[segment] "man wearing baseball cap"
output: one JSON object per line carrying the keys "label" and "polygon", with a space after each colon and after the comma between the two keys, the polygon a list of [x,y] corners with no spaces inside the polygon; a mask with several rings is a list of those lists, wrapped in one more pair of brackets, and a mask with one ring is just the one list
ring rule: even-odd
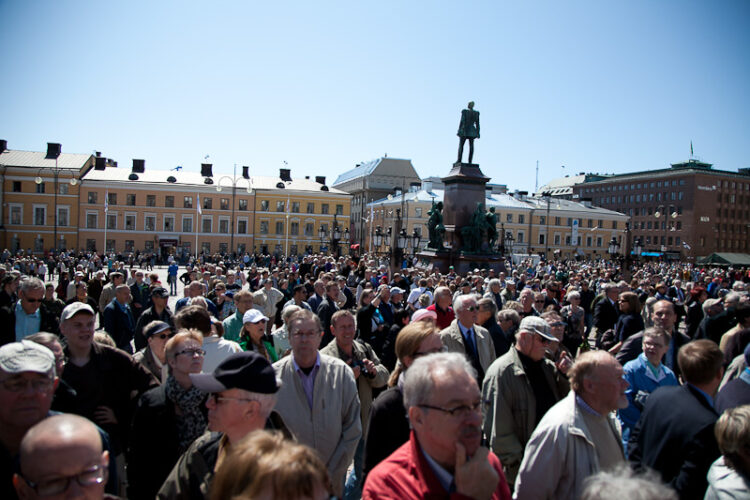
{"label": "man wearing baseball cap", "polygon": [[154,321],[159,321],[167,323],[172,328],[174,329],[173,314],[168,306],[169,292],[164,287],[156,287],[151,292],[150,298],[152,305],[144,310],[137,319],[134,338],[135,346],[136,350],[140,350],[146,347],[146,339],[144,335],[144,327]]}
{"label": "man wearing baseball cap", "polygon": [[157,380],[146,368],[135,362],[130,355],[121,350],[93,342],[95,319],[94,310],[88,305],[81,302],[75,302],[65,307],[61,315],[60,330],[67,342],[64,352],[66,357],[63,378],[78,394],[76,413],[93,421],[109,433],[112,439],[113,459],[122,460],[120,456],[126,444],[132,415],[132,395],[138,396],[150,388],[158,385]]}
{"label": "man wearing baseball cap", "polygon": [[[50,409],[56,388],[59,382],[55,372],[55,356],[51,350],[36,342],[25,340],[0,346],[0,498],[7,499],[17,498],[12,482],[12,478],[22,439],[29,429],[52,414]],[[108,439],[105,433],[99,429],[104,447],[109,450]],[[113,464],[109,471],[110,477],[116,482],[116,469]],[[116,488],[113,486],[106,491],[114,493]]]}
{"label": "man wearing baseball cap", "polygon": [[483,431],[493,452],[501,459],[506,477],[510,485],[514,484],[523,455],[524,449],[533,431],[545,413],[568,393],[569,385],[565,375],[556,370],[554,363],[544,357],[549,345],[559,341],[550,332],[547,322],[541,318],[530,316],[521,321],[515,345],[490,365],[482,387],[483,400],[489,402],[483,408]]}
{"label": "man wearing baseball cap", "polygon": [[208,433],[195,440],[180,458],[158,493],[157,499],[191,499],[207,497],[215,471],[226,456],[231,446],[253,431],[264,428],[280,430],[291,437],[279,415],[273,411],[280,386],[272,365],[262,356],[254,352],[244,352],[231,355],[211,373],[191,374],[191,379],[195,387],[210,394],[206,405],[208,409]]}

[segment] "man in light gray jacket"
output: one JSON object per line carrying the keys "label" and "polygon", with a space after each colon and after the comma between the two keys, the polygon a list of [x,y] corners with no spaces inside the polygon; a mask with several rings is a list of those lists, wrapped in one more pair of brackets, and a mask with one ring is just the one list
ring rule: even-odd
{"label": "man in light gray jacket", "polygon": [[533,433],[526,447],[515,485],[514,498],[525,499],[571,499],[580,498],[586,478],[602,470],[610,470],[625,462],[619,427],[614,416],[614,411],[629,406],[625,392],[629,384],[623,379],[623,368],[608,351],[587,351],[580,355],[568,373],[571,389],[568,395],[546,413]]}
{"label": "man in light gray jacket", "polygon": [[292,354],[274,363],[277,376],[282,382],[275,409],[279,412],[287,425],[299,442],[313,448],[327,466],[335,496],[342,497],[346,472],[353,459],[362,431],[360,416],[360,405],[355,378],[351,367],[342,361],[318,352],[323,332],[320,319],[309,310],[300,310],[291,315],[287,324]]}

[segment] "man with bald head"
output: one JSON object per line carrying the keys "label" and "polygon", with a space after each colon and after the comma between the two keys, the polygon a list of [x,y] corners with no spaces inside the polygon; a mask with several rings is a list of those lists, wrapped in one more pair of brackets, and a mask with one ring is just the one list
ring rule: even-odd
{"label": "man with bald head", "polygon": [[13,483],[19,498],[23,499],[52,498],[73,498],[100,499],[106,498],[104,491],[108,476],[109,453],[102,450],[102,443],[98,430],[88,419],[75,415],[66,414],[53,416],[43,420],[29,430],[21,442],[20,455],[20,473],[14,474]]}

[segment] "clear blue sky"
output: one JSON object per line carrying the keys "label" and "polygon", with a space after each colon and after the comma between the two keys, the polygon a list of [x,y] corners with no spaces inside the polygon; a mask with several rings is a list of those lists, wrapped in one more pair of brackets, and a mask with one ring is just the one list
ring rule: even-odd
{"label": "clear blue sky", "polygon": [[215,172],[231,172],[232,164],[250,165],[253,174],[276,174],[287,160],[293,176],[326,175],[330,181],[359,162],[384,155],[411,159],[420,175],[446,175],[456,158],[459,112],[472,99],[481,114],[481,139],[477,140],[475,159],[493,182],[507,184],[510,189],[533,190],[535,162],[540,164],[539,185],[565,173],[626,171],[661,168],[688,159],[691,139],[697,157],[727,171],[750,166],[750,29],[750,2],[745,0],[712,2],[675,0],[609,1],[366,2],[254,1],[43,1],[0,0],[0,50],[2,54],[0,133],[11,149],[44,150],[46,142],[62,142],[64,152],[88,153],[97,150],[129,169],[133,157],[146,159],[146,168],[167,169],[177,165],[196,171],[207,154]]}

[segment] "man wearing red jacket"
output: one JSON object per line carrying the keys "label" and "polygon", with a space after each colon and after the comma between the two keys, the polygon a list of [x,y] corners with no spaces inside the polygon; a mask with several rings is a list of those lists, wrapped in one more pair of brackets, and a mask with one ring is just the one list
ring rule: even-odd
{"label": "man wearing red jacket", "polygon": [[410,440],[374,468],[367,477],[363,493],[363,500],[386,499],[478,499],[509,500],[511,495],[500,461],[495,454],[481,446],[481,397],[474,369],[462,354],[455,353],[439,353],[422,357],[416,360],[406,373],[403,387],[404,401],[412,428]]}

